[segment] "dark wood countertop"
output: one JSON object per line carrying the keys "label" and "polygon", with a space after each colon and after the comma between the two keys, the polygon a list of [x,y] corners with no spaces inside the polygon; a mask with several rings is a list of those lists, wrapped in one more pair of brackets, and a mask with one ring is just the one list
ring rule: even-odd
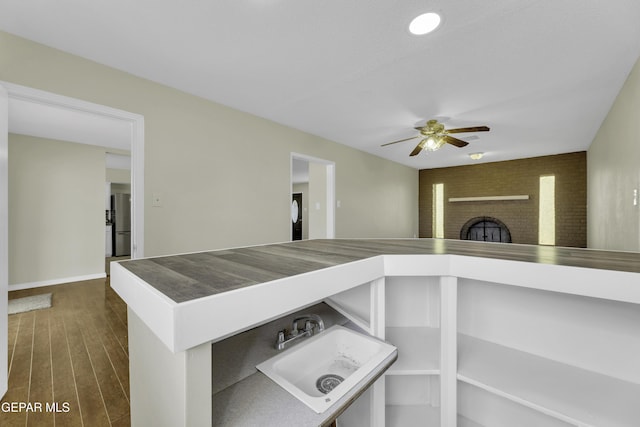
{"label": "dark wood countertop", "polygon": [[640,253],[604,251],[584,249],[435,239],[333,239],[329,240],[309,240],[267,245],[125,261],[121,265],[177,303],[183,302],[253,285],[381,255],[439,254],[446,255],[457,255],[577,267],[640,273]]}

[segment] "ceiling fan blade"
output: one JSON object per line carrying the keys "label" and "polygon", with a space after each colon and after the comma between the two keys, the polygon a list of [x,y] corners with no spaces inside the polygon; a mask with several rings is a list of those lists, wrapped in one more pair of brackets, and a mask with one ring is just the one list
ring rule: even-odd
{"label": "ceiling fan blade", "polygon": [[418,136],[414,136],[414,137],[407,138],[391,142],[383,144],[380,146],[385,146],[402,142],[413,139],[418,138]]}
{"label": "ceiling fan blade", "polygon": [[459,128],[454,129],[450,129],[446,130],[446,133],[457,133],[474,132],[489,131],[490,129],[489,127],[485,126],[479,126],[475,127]]}
{"label": "ceiling fan blade", "polygon": [[448,135],[444,136],[444,141],[457,147],[463,147],[469,144],[468,143],[468,142],[458,139]]}
{"label": "ceiling fan blade", "polygon": [[410,154],[410,156],[414,156],[420,153],[423,149],[422,144],[422,140],[421,143],[418,144]]}

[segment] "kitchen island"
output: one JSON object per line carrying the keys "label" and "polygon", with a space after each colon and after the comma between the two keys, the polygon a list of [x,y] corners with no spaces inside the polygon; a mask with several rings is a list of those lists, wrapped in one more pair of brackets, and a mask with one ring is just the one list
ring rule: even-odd
{"label": "kitchen island", "polygon": [[[555,397],[546,402],[535,401],[539,391],[518,395],[519,385],[502,384],[500,378],[484,378],[491,368],[474,368],[488,353],[495,360],[504,346],[510,358],[554,370],[557,362],[568,366],[569,377],[585,370],[585,380],[602,384],[603,394],[640,396],[640,369],[633,360],[640,360],[640,332],[634,322],[640,319],[640,254],[630,253],[433,239],[340,239],[303,241],[127,261],[112,265],[111,285],[128,305],[129,321],[132,425],[212,425],[211,412],[212,368],[212,344],[324,300],[371,334],[398,345],[400,369],[411,362],[411,343],[403,345],[403,333],[424,337],[430,343],[415,359],[434,359],[434,367],[416,369],[409,367],[375,383],[369,401],[371,417],[364,425],[392,425],[405,414],[404,404],[393,404],[393,389],[407,388],[402,381],[428,381],[438,397],[412,405],[446,426],[454,426],[461,413],[467,413],[462,423],[479,410],[457,400],[458,389],[473,394],[488,393],[469,401],[498,397],[568,425],[584,422],[583,417],[625,425],[627,418],[638,415],[636,407],[627,407],[624,400],[611,410],[584,415],[573,407],[589,404],[594,397],[555,406]],[[530,326],[538,314],[543,326],[553,317],[557,330],[574,337],[590,334],[583,326],[594,313],[604,341],[594,343],[593,357],[583,355],[586,349],[547,343],[564,339],[553,332],[499,329],[494,322]],[[611,368],[611,355],[600,348],[605,343],[618,353],[627,354],[615,362],[619,368]],[[504,319],[493,319],[491,314],[524,304]],[[430,312],[428,320],[411,318],[412,312]],[[543,314],[540,309],[559,303],[557,312]],[[407,307],[420,298],[427,302],[413,310]]]}

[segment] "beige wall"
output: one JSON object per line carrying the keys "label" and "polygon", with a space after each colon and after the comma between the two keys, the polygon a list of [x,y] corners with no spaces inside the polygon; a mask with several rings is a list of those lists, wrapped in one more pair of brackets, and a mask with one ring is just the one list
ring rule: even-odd
{"label": "beige wall", "polygon": [[588,151],[588,246],[592,248],[631,251],[640,251],[640,206],[633,206],[633,191],[640,189],[640,62],[638,60],[597,134]]}
{"label": "beige wall", "polygon": [[126,169],[106,169],[106,182],[117,183],[131,183],[131,171]]}
{"label": "beige wall", "polygon": [[9,134],[9,285],[17,285],[44,282],[73,277],[104,274],[105,221],[104,216],[105,160],[103,148],[46,139]]}
{"label": "beige wall", "polygon": [[[336,165],[336,199],[342,201],[342,207],[336,210],[336,237],[409,237],[417,234],[418,171],[314,136],[262,119],[8,34],[0,32],[0,79],[141,114],[145,119],[145,256],[290,240],[290,159],[293,152],[333,161]],[[155,191],[163,195],[163,204],[159,207],[151,207],[151,196]]]}

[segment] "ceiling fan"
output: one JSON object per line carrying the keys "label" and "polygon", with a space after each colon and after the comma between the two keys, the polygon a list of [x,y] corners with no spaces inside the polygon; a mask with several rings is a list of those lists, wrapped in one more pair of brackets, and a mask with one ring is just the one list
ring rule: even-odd
{"label": "ceiling fan", "polygon": [[420,131],[420,135],[383,144],[385,146],[421,137],[422,139],[410,154],[410,156],[414,156],[418,154],[424,149],[428,151],[436,151],[446,143],[453,145],[460,148],[469,144],[467,142],[456,138],[450,135],[459,133],[489,131],[491,129],[486,126],[481,126],[461,128],[451,129],[445,129],[444,125],[436,120],[427,120],[426,125],[419,127],[415,127],[416,130]]}

